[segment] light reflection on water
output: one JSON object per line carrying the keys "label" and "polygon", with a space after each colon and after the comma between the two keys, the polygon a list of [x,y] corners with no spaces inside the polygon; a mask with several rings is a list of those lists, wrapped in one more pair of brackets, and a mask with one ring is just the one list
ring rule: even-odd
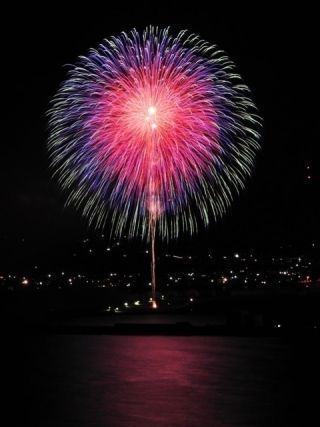
{"label": "light reflection on water", "polygon": [[232,426],[279,426],[294,425],[295,418],[293,414],[295,401],[293,396],[294,380],[289,372],[292,367],[292,354],[289,347],[276,338],[133,336],[48,336],[40,338],[30,338],[26,363],[26,376],[28,407],[28,421],[31,425],[63,427],[68,426],[86,427],[115,426],[174,426],[213,426],[217,427]]}

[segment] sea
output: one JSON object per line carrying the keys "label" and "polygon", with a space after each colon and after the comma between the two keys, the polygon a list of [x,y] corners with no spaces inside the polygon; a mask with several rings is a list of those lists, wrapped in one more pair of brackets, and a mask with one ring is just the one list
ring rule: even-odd
{"label": "sea", "polygon": [[143,426],[160,427],[229,427],[236,426],[254,427],[301,426],[320,426],[320,402],[319,347],[316,339],[301,335],[286,337],[180,336],[154,336],[42,334],[17,334],[2,338],[2,352],[6,357],[2,365],[2,396],[1,425],[23,427],[139,427]]}

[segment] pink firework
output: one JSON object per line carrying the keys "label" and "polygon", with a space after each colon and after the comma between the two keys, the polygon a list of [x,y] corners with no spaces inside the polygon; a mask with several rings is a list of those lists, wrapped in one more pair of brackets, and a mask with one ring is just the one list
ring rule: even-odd
{"label": "pink firework", "polygon": [[68,201],[77,207],[98,227],[104,227],[108,221],[114,235],[147,236],[154,242],[156,230],[162,238],[177,237],[181,231],[191,233],[196,231],[199,221],[208,226],[210,219],[223,215],[235,192],[244,187],[246,177],[250,174],[258,145],[260,121],[248,89],[235,71],[234,65],[223,52],[194,35],[182,31],[175,37],[170,36],[168,31],[150,27],[140,35],[136,30],[104,41],[96,50],[92,50],[71,69],[67,78],[54,98],[50,112],[50,133],[49,148],[52,166],[62,186],[69,194]]}

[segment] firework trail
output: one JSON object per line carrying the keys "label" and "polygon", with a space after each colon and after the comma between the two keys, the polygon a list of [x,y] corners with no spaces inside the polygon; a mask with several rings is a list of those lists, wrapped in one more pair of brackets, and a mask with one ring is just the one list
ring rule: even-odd
{"label": "firework trail", "polygon": [[250,96],[249,90],[235,70],[235,66],[223,52],[192,34],[182,30],[176,37],[171,36],[168,29],[149,27],[141,35],[135,30],[107,40],[78,60],[54,98],[49,113],[49,149],[52,168],[62,187],[69,195],[67,201],[80,209],[94,226],[103,228],[108,221],[114,236],[147,237],[151,240],[153,300],[155,295],[155,267],[154,240],[156,234],[166,240],[182,233],[194,234],[200,222],[207,226],[210,220],[222,216],[235,194],[244,187],[246,178],[250,174],[258,147],[260,120]]}

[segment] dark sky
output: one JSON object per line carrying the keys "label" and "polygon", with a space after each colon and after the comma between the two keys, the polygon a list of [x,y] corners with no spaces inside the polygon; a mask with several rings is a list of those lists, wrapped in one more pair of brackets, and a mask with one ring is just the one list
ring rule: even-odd
{"label": "dark sky", "polygon": [[111,6],[106,4],[103,9],[78,3],[77,9],[67,10],[52,6],[41,9],[28,6],[24,10],[15,5],[3,15],[8,27],[4,30],[2,52],[4,77],[3,92],[8,92],[8,102],[4,103],[1,151],[0,186],[0,271],[25,265],[63,258],[81,236],[95,234],[74,210],[64,208],[64,199],[57,186],[50,178],[46,147],[47,132],[45,115],[49,102],[65,75],[65,64],[73,63],[79,54],[85,54],[88,48],[96,46],[103,38],[136,27],[141,30],[146,25],[172,26],[172,32],[187,28],[225,50],[238,67],[239,72],[252,91],[254,99],[264,120],[262,150],[257,158],[256,167],[245,191],[229,211],[224,219],[188,243],[193,247],[255,248],[272,248],[280,244],[307,245],[312,241],[320,239],[319,213],[320,163],[317,153],[318,137],[318,119],[315,112],[315,91],[319,81],[318,77],[315,11],[305,9],[282,11],[276,9],[232,10],[230,5],[223,10],[209,9],[204,3],[194,2],[191,6],[159,3],[154,4],[149,1],[128,5]]}

